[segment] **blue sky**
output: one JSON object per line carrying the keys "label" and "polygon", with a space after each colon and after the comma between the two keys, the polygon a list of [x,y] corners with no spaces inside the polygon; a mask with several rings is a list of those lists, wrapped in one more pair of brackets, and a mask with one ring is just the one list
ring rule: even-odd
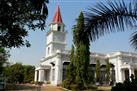
{"label": "blue sky", "polygon": [[[70,49],[72,42],[72,26],[76,23],[75,20],[78,16],[81,10],[82,11],[87,11],[87,8],[92,7],[96,4],[95,3],[99,1],[99,0],[61,0],[50,0],[50,3],[48,4],[49,14],[48,18],[46,21],[46,25],[47,25],[44,31],[39,30],[35,31],[33,31],[29,30],[29,35],[27,38],[30,42],[31,43],[31,47],[29,48],[24,47],[18,48],[14,48],[10,51],[11,57],[9,58],[9,62],[15,63],[16,62],[20,62],[24,64],[35,65],[36,67],[39,63],[41,58],[45,56],[46,35],[46,32],[50,30],[49,29],[48,24],[51,22],[55,12],[57,5],[61,6],[60,7],[63,21],[66,26],[65,29],[68,32],[67,37],[67,48]],[[125,31],[127,32],[116,33],[104,36],[94,42],[91,43],[91,51],[93,52],[108,53],[118,51],[124,51],[135,52],[133,48],[130,45],[129,39],[133,31]]]}

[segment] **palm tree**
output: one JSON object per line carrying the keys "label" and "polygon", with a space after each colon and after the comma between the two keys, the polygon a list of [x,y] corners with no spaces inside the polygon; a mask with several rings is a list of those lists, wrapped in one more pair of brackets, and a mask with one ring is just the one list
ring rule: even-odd
{"label": "palm tree", "polygon": [[[120,1],[110,1],[106,3],[107,2],[101,2],[97,3],[95,7],[92,7],[88,9],[90,10],[85,13],[85,21],[86,25],[85,27],[85,31],[87,31],[92,42],[93,41],[94,41],[100,37],[106,34],[112,33],[115,32],[125,31],[127,28],[135,26],[135,25],[137,21],[137,0],[133,0],[126,2],[122,0],[118,0]],[[137,32],[134,32],[132,36],[130,42],[131,40],[131,44],[135,47],[133,48],[137,49]]]}

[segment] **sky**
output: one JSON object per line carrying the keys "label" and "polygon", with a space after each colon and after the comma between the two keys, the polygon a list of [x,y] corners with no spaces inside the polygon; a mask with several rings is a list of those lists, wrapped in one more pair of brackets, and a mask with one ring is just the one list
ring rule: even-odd
{"label": "sky", "polygon": [[[48,5],[49,14],[47,19],[46,22],[46,27],[44,31],[38,30],[35,31],[29,30],[29,35],[27,38],[30,42],[31,43],[31,47],[27,48],[26,47],[16,48],[12,48],[10,51],[10,55],[9,62],[14,63],[19,62],[23,64],[38,66],[40,62],[40,59],[45,56],[46,42],[46,34],[49,29],[48,25],[50,24],[55,13],[55,11],[58,4],[60,7],[62,18],[65,25],[65,31],[67,31],[67,49],[70,49],[72,44],[72,27],[76,22],[75,20],[79,15],[81,11],[87,11],[89,7],[94,7],[94,5],[98,2],[103,0],[48,0],[50,1]],[[118,51],[135,52],[135,51],[131,45],[130,44],[130,37],[133,32],[134,31],[128,31],[124,32],[120,32],[107,35],[104,36],[99,38],[99,39],[94,42],[91,43],[90,50],[92,52],[105,53],[109,53]]]}

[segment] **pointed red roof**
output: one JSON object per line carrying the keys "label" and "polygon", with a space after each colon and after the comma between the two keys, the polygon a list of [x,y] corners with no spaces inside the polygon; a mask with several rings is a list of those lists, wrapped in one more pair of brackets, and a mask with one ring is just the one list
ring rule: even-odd
{"label": "pointed red roof", "polygon": [[58,5],[54,16],[52,22],[55,23],[63,23],[60,11],[59,5]]}

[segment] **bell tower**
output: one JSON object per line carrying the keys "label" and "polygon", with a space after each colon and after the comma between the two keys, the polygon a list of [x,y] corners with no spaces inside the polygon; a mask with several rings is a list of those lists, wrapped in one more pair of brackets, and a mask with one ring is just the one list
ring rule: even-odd
{"label": "bell tower", "polygon": [[57,52],[57,50],[65,50],[66,48],[66,31],[64,31],[64,28],[65,26],[62,19],[60,10],[59,6],[57,6],[55,14],[52,21],[49,25],[50,29],[47,34],[46,50],[46,57],[47,57]]}

